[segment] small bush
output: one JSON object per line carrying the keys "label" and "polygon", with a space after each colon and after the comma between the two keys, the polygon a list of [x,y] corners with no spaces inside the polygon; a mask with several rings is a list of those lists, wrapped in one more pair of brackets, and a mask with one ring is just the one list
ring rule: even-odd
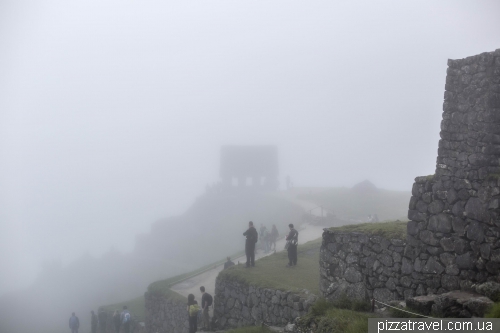
{"label": "small bush", "polygon": [[485,314],[485,318],[500,318],[500,303],[496,303],[491,307],[490,311],[489,311]]}
{"label": "small bush", "polygon": [[310,314],[313,316],[324,316],[327,311],[328,310],[333,307],[332,303],[323,298],[322,298],[318,300],[311,306]]}

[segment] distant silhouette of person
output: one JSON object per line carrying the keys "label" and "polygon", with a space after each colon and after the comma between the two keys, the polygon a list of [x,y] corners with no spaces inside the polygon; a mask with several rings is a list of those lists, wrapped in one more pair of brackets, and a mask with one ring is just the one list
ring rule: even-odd
{"label": "distant silhouette of person", "polygon": [[[270,235],[270,245],[271,249],[275,251],[276,249],[276,243],[278,236],[279,238],[279,233],[275,225],[273,223],[272,229]],[[272,249],[272,247],[274,244],[274,249]]]}
{"label": "distant silhouette of person", "polygon": [[105,333],[106,329],[106,326],[107,316],[105,311],[101,309],[98,313],[98,314],[99,327],[100,333]]}
{"label": "distant silhouette of person", "polygon": [[121,324],[121,321],[119,312],[116,309],[113,315],[113,320],[114,328],[116,333],[119,333],[120,328]]}
{"label": "distant silhouette of person", "polygon": [[264,226],[263,229],[263,231],[261,235],[262,244],[264,247],[264,252],[267,253],[269,252],[270,248],[270,234],[267,229],[268,228]]}
{"label": "distant silhouette of person", "polygon": [[79,325],[80,325],[78,317],[76,316],[74,312],[73,311],[72,315],[69,320],[69,328],[70,328],[72,333],[78,333]]}
{"label": "distant silhouette of person", "polygon": [[205,291],[205,287],[201,285],[200,290],[202,293],[201,305],[202,305],[203,326],[203,331],[210,331],[210,322],[209,307],[212,306],[213,302],[213,298],[210,294]]}
{"label": "distant silhouette of person", "polygon": [[373,222],[379,222],[379,220],[377,214],[374,214],[373,217]]}
{"label": "distant silhouette of person", "polygon": [[199,307],[197,302],[193,294],[189,294],[188,297],[187,308],[189,323],[189,333],[196,333],[197,331],[197,326]]}
{"label": "distant silhouette of person", "polygon": [[262,239],[263,235],[265,229],[265,227],[262,223],[259,230],[259,235]]}
{"label": "distant silhouette of person", "polygon": [[124,307],[123,305],[123,310],[120,315],[121,324],[123,325],[125,333],[130,333],[131,315],[126,305]]}
{"label": "distant silhouette of person", "polygon": [[233,261],[232,262],[230,257],[227,257],[227,261],[224,264],[224,269],[226,269],[230,267],[235,265]]}
{"label": "distant silhouette of person", "polygon": [[246,267],[255,266],[255,245],[258,240],[258,234],[254,226],[252,221],[250,221],[249,224],[249,228],[242,234],[247,237],[246,238],[245,247],[245,251],[247,259],[246,263]]}
{"label": "distant silhouette of person", "polygon": [[293,224],[289,224],[289,227],[290,231],[286,238],[287,242],[286,247],[287,245],[288,256],[289,262],[287,265],[287,267],[295,266],[297,263],[297,257],[298,235],[298,231],[295,229]]}
{"label": "distant silhouette of person", "polygon": [[93,312],[95,311],[91,311],[91,331],[92,333],[96,333],[97,332],[97,328],[98,320],[97,315]]}

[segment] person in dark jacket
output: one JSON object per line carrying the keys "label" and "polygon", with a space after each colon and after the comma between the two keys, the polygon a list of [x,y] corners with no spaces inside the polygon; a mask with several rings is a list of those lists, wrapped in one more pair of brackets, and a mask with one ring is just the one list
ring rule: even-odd
{"label": "person in dark jacket", "polygon": [[226,269],[235,265],[233,261],[232,261],[230,257],[227,257],[227,261],[224,264],[224,269]]}
{"label": "person in dark jacket", "polygon": [[73,311],[72,315],[69,320],[69,326],[71,330],[72,333],[78,333],[79,325],[79,320],[77,316],[76,316],[74,312]]}
{"label": "person in dark jacket", "polygon": [[248,230],[243,233],[244,236],[246,236],[245,250],[247,259],[246,263],[246,267],[255,266],[255,244],[257,243],[258,239],[258,234],[254,226],[252,221],[250,221]]}
{"label": "person in dark jacket", "polygon": [[197,327],[198,315],[199,309],[198,304],[193,294],[189,294],[188,296],[187,309],[189,321],[189,333],[196,333],[197,331]]}
{"label": "person in dark jacket", "polygon": [[287,267],[295,266],[297,263],[297,255],[298,237],[298,233],[293,224],[289,224],[290,231],[286,238],[287,242],[287,247],[289,262],[287,265]]}
{"label": "person in dark jacket", "polygon": [[93,312],[95,311],[91,311],[91,331],[92,333],[96,333],[97,332],[97,328],[98,320],[97,315]]}
{"label": "person in dark jacket", "polygon": [[115,330],[116,333],[119,333],[120,327],[121,326],[120,313],[116,310],[113,315],[113,322]]}

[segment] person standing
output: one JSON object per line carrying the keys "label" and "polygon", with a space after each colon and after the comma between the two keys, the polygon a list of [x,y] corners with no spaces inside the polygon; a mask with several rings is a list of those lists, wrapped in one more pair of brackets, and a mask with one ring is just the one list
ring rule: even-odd
{"label": "person standing", "polygon": [[298,237],[298,233],[293,224],[289,224],[289,227],[290,231],[286,238],[287,242],[286,247],[287,245],[288,256],[289,262],[287,266],[288,267],[295,266],[297,263],[297,255]]}
{"label": "person standing", "polygon": [[106,313],[103,309],[100,309],[98,313],[99,328],[99,332],[101,333],[105,333],[106,331],[106,322],[107,318]]}
{"label": "person standing", "polygon": [[273,224],[270,236],[270,244],[271,250],[274,244],[274,249],[272,250],[276,251],[276,243],[278,236],[279,238],[279,233],[275,225]]}
{"label": "person standing", "polygon": [[209,307],[212,306],[213,302],[213,298],[210,294],[205,291],[205,287],[201,285],[200,290],[202,293],[202,297],[201,301],[202,305],[203,325],[203,331],[210,331],[210,322]]}
{"label": "person standing", "polygon": [[73,311],[72,315],[69,320],[69,326],[71,330],[72,333],[78,333],[79,325],[79,320],[77,316],[76,316],[74,312]]}
{"label": "person standing", "polygon": [[227,257],[227,261],[224,264],[224,269],[226,269],[235,265],[233,261],[232,261],[230,257]]}
{"label": "person standing", "polygon": [[196,333],[197,331],[197,324],[199,308],[198,304],[193,294],[189,294],[188,296],[187,309],[189,321],[189,333]]}
{"label": "person standing", "polygon": [[113,320],[114,328],[116,333],[119,333],[119,331],[121,323],[120,315],[118,311],[119,310],[115,310],[114,314],[113,315]]}
{"label": "person standing", "polygon": [[125,333],[130,333],[130,329],[131,315],[128,310],[127,305],[123,306],[123,310],[120,315],[121,324],[123,325]]}
{"label": "person standing", "polygon": [[98,320],[97,315],[93,312],[95,311],[91,311],[91,331],[92,333],[96,333],[97,331],[97,326]]}
{"label": "person standing", "polygon": [[246,267],[255,266],[255,244],[257,243],[258,239],[258,234],[254,226],[252,221],[250,221],[249,224],[249,228],[243,234],[245,237],[246,235],[245,251],[247,259],[246,263]]}

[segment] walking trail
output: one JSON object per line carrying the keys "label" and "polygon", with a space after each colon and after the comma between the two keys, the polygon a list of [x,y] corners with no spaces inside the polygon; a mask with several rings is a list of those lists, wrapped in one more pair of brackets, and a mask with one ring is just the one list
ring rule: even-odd
{"label": "walking trail", "polygon": [[[214,295],[215,291],[215,281],[217,276],[223,269],[223,264],[221,264],[208,271],[172,286],[170,289],[186,297],[191,293],[195,295],[197,299],[201,299],[201,293],[199,289],[200,286],[205,286],[207,293]],[[321,237],[323,232],[323,226],[303,225],[299,230],[299,245],[309,241],[317,239]],[[283,251],[286,243],[285,238],[276,241],[276,252]],[[258,259],[273,253],[274,252],[270,252],[266,255],[262,249],[257,249],[255,258]],[[242,256],[237,258],[232,258],[233,262],[238,263],[246,262],[246,256]]]}

